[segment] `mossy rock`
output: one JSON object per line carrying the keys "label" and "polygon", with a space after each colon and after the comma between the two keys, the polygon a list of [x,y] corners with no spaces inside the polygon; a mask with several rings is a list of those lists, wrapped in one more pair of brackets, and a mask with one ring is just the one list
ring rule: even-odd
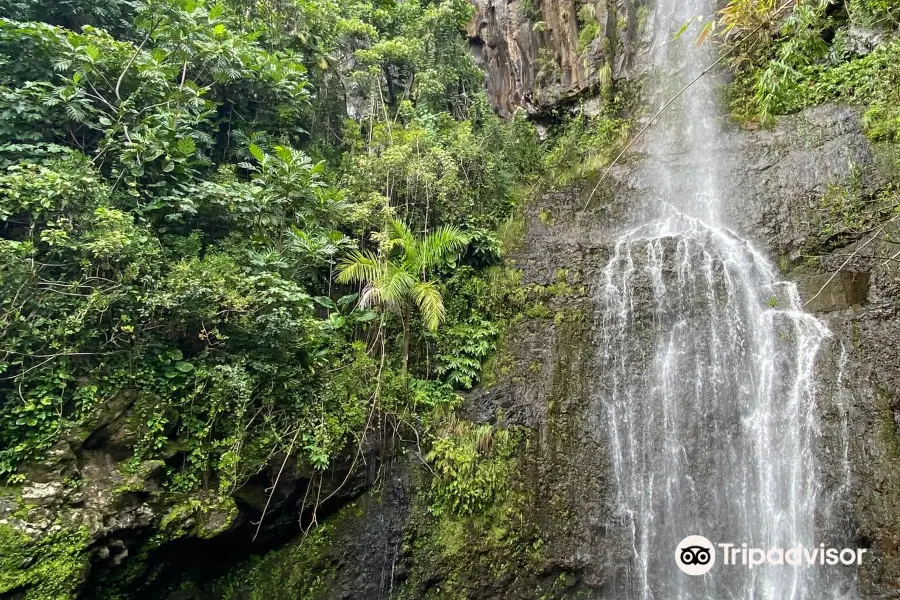
{"label": "mossy rock", "polygon": [[333,524],[327,523],[281,548],[251,559],[233,571],[213,586],[216,596],[225,600],[237,599],[246,600],[317,600],[326,598],[329,587],[336,577],[336,569],[327,556],[326,550],[334,541],[336,528]]}
{"label": "mossy rock", "polygon": [[75,598],[89,571],[89,557],[88,552],[89,536],[84,529],[67,530],[58,525],[51,526],[51,532],[35,539],[7,524],[0,524],[0,597],[10,592],[25,600],[67,600]]}

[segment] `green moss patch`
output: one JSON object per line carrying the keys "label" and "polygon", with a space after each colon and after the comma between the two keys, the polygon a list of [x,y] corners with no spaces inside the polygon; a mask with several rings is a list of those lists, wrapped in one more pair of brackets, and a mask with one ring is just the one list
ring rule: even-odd
{"label": "green moss patch", "polygon": [[63,528],[35,540],[9,525],[0,524],[0,595],[17,592],[25,600],[61,600],[74,599],[79,588],[86,577],[89,567],[89,560],[87,551],[89,538],[85,530],[68,531]]}
{"label": "green moss patch", "polygon": [[251,558],[248,562],[236,569],[214,586],[217,597],[225,599],[240,598],[247,600],[315,600],[324,597],[335,577],[336,569],[327,556],[326,550],[335,541],[336,525],[327,523],[290,544],[261,556]]}

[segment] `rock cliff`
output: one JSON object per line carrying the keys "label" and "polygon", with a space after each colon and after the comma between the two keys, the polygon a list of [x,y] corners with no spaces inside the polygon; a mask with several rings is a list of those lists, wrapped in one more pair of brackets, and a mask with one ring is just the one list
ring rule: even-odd
{"label": "rock cliff", "polygon": [[[520,274],[517,285],[528,292],[522,316],[508,333],[505,348],[491,363],[491,383],[470,395],[462,413],[473,421],[524,427],[530,432],[509,485],[513,495],[485,516],[462,519],[429,513],[424,485],[427,477],[412,449],[386,473],[385,484],[333,516],[323,538],[312,538],[325,549],[310,556],[294,544],[236,572],[246,581],[281,579],[304,582],[314,598],[612,598],[629,565],[628,533],[614,511],[615,492],[606,426],[596,390],[602,379],[596,367],[601,338],[597,320],[600,276],[618,231],[638,217],[647,198],[640,143],[600,189],[583,215],[580,211],[595,187],[591,181],[537,194],[524,208],[520,248],[508,257],[508,268]],[[823,106],[783,120],[770,130],[753,133],[730,127],[722,144],[738,151],[716,155],[730,168],[726,191],[743,234],[778,260],[785,276],[796,281],[805,300],[826,322],[834,335],[818,360],[820,434],[817,449],[820,480],[828,509],[844,516],[819,535],[868,549],[870,557],[858,574],[863,598],[890,598],[900,575],[900,548],[897,531],[900,490],[900,398],[897,394],[900,358],[894,341],[900,332],[900,315],[893,300],[900,284],[879,258],[886,248],[843,246],[823,233],[819,225],[824,197],[833,189],[850,185],[864,199],[892,178],[863,134],[858,112],[838,106]],[[294,598],[294,587],[278,589],[248,583],[238,597]],[[835,278],[830,277],[856,249],[857,253]],[[314,571],[324,579],[307,580]]]}
{"label": "rock cliff", "polygon": [[603,87],[608,87],[614,79],[622,79],[630,73],[648,14],[647,7],[634,0],[551,1],[537,0],[474,0],[476,13],[469,26],[469,39],[477,61],[485,68],[487,89],[496,109],[503,115],[510,115],[520,108],[531,114],[540,114],[581,98],[596,101]]}

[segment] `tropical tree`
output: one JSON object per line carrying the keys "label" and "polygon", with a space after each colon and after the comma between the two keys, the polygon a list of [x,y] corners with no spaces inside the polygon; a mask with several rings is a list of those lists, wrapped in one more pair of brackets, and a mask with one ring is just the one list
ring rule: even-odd
{"label": "tropical tree", "polygon": [[418,310],[425,325],[430,330],[436,330],[445,317],[445,309],[442,296],[437,282],[430,278],[436,268],[453,263],[460,252],[468,242],[468,236],[455,226],[443,226],[421,238],[417,238],[403,221],[394,219],[389,222],[387,230],[388,238],[379,253],[367,250],[351,252],[347,259],[339,265],[338,283],[361,283],[365,285],[359,304],[364,307],[372,306],[400,314],[403,331],[403,373],[408,374],[410,326],[412,307]]}

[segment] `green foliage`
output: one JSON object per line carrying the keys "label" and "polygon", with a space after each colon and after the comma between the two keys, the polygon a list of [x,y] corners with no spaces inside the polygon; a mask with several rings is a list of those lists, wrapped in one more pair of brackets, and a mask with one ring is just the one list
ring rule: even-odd
{"label": "green foliage", "polygon": [[880,46],[866,56],[833,65],[816,65],[804,70],[783,89],[783,102],[777,106],[780,112],[796,110],[829,101],[842,101],[867,106],[864,122],[869,136],[874,140],[895,142],[900,140],[900,115],[898,90],[896,85],[900,72],[898,61],[900,54],[900,43],[892,42]]}
{"label": "green foliage", "polygon": [[426,457],[436,475],[432,483],[433,500],[429,510],[438,516],[446,511],[461,515],[470,515],[478,513],[497,502],[501,502],[509,490],[509,478],[515,469],[518,452],[524,436],[519,430],[495,427],[489,424],[479,425],[449,417],[438,432]]}
{"label": "green foliage", "polygon": [[816,63],[826,55],[828,48],[822,38],[822,32],[829,24],[824,15],[826,5],[823,1],[816,4],[800,2],[783,25],[780,33],[784,41],[775,47],[774,56],[755,77],[754,96],[753,100],[763,119],[778,112],[787,99],[786,85],[800,70]]}
{"label": "green foliage", "polygon": [[[468,390],[481,380],[483,364],[496,350],[500,336],[520,306],[508,293],[521,289],[515,283],[502,280],[507,271],[501,267],[490,267],[481,275],[473,267],[465,266],[457,269],[452,277],[447,281],[448,313],[449,326],[433,337],[435,373],[452,386],[458,389]],[[493,240],[498,246],[500,241]]]}
{"label": "green foliage", "polygon": [[536,23],[541,20],[541,11],[540,4],[542,0],[520,0],[518,7],[518,11],[520,16],[525,19]]}
{"label": "green foliage", "polygon": [[36,543],[23,533],[6,524],[0,524],[0,595],[11,594],[24,600],[73,600],[89,565],[88,548],[88,536],[86,531],[61,529],[43,536]]}
{"label": "green foliage", "polygon": [[492,502],[481,507],[478,513],[461,514],[450,511],[434,514],[430,506],[416,505],[404,542],[404,555],[410,556],[411,569],[396,597],[406,600],[421,599],[457,599],[470,598],[497,581],[512,581],[511,586],[530,596],[544,598],[571,597],[571,593],[552,593],[554,585],[546,580],[546,560],[543,556],[544,541],[538,535],[536,521],[540,516],[532,514],[529,494],[521,489],[522,479],[511,478],[507,483],[507,491]]}
{"label": "green foliage", "polygon": [[21,21],[41,21],[75,30],[79,30],[87,26],[101,27],[108,30],[126,34],[133,33],[129,22],[133,16],[138,3],[132,0],[57,0],[53,2],[42,0],[1,0],[0,5],[0,16],[15,18]]}
{"label": "green foliage", "polygon": [[[462,30],[473,10],[465,0],[379,4],[364,0],[330,0],[267,2],[10,0],[0,3],[0,340],[0,477],[19,479],[22,460],[41,456],[63,433],[88,426],[106,403],[125,396],[133,407],[128,421],[138,438],[133,461],[170,457],[166,487],[182,494],[202,488],[228,494],[256,474],[278,453],[289,452],[319,470],[361,436],[370,410],[431,410],[457,401],[451,385],[471,386],[498,327],[485,315],[451,313],[450,336],[466,363],[435,372],[416,367],[418,378],[401,387],[395,365],[420,356],[444,318],[443,285],[464,262],[466,279],[499,261],[499,244],[489,230],[507,219],[540,157],[533,128],[522,119],[503,122],[489,109]],[[392,309],[396,303],[415,306],[422,318],[379,318],[369,305]],[[338,263],[357,265],[343,280],[373,283],[360,295],[349,293],[336,279]],[[461,343],[470,326],[481,341],[471,349]],[[382,244],[380,255],[354,250]]]}
{"label": "green foliage", "polygon": [[581,117],[572,118],[556,132],[550,149],[544,158],[544,169],[549,172],[557,185],[566,185],[593,175],[612,161],[627,140],[629,122],[611,115],[593,118]]}
{"label": "green foliage", "polygon": [[438,345],[441,351],[437,358],[436,373],[453,386],[463,389],[470,389],[480,379],[483,363],[496,349],[496,342],[500,329],[496,322],[473,316],[469,321],[452,326],[446,331]]}
{"label": "green foliage", "polygon": [[584,52],[596,38],[600,36],[602,30],[599,24],[595,22],[588,22],[579,33],[578,43],[577,47],[580,52]]}
{"label": "green foliage", "polygon": [[[538,152],[532,127],[520,119],[507,124],[491,113],[483,97],[479,96],[465,109],[465,120],[455,120],[450,113],[413,114],[410,106],[401,104],[398,121],[378,124],[357,138],[349,159],[354,163],[348,174],[347,185],[360,197],[374,197],[392,206],[413,228],[433,228],[435,223],[456,223],[476,227],[494,227],[510,213],[515,203],[516,185],[538,166]],[[371,188],[374,182],[378,186],[375,193]]]}
{"label": "green foliage", "polygon": [[582,53],[602,32],[601,26],[596,17],[596,12],[595,5],[591,3],[586,3],[581,6],[578,11],[578,19],[582,27],[579,33],[578,42],[578,49]]}
{"label": "green foliage", "polygon": [[719,23],[724,29],[719,35],[732,48],[731,64],[738,72],[736,87],[737,92],[732,99],[732,108],[741,117],[767,119],[783,110],[783,106],[791,101],[789,86],[802,70],[818,63],[828,55],[828,46],[823,39],[823,32],[834,25],[833,20],[827,13],[828,3],[822,0],[809,0],[792,5],[768,0],[759,4],[742,0],[733,0],[722,11]]}
{"label": "green foliage", "polygon": [[[847,185],[841,186],[830,186],[821,200],[816,215],[818,224],[825,239],[827,248],[835,247],[873,231],[878,230],[879,226],[900,214],[900,193],[895,186],[888,186],[873,197],[865,196],[857,178]],[[893,244],[898,242],[896,233],[889,230],[881,233],[880,238]]]}
{"label": "green foliage", "polygon": [[879,2],[850,2],[848,13],[832,10],[831,3],[821,0],[782,4],[768,0],[762,3],[734,0],[723,9],[718,24],[723,27],[719,37],[735,50],[731,60],[738,76],[732,98],[732,106],[736,114],[743,118],[766,120],[774,115],[783,114],[827,101],[839,100],[870,104],[870,132],[877,138],[894,136],[896,129],[896,42],[881,43],[871,54],[857,56],[847,45],[849,27],[856,25],[871,25],[873,15],[880,15],[880,24],[887,29],[899,25],[890,15],[894,8],[882,7]]}
{"label": "green foliage", "polygon": [[[206,9],[201,3],[158,0],[144,4],[135,17],[136,32],[145,38],[145,45],[116,40],[104,31],[86,27],[81,34],[42,24],[0,20],[0,53],[13,58],[15,67],[4,70],[8,107],[18,115],[27,115],[25,123],[19,120],[2,141],[19,142],[49,141],[71,145],[88,154],[98,154],[94,162],[124,183],[129,194],[145,201],[163,187],[187,176],[194,176],[215,157],[214,139],[230,117],[224,119],[220,110],[233,94],[252,92],[255,101],[252,105],[240,100],[228,105],[231,110],[241,110],[241,124],[251,122],[282,135],[299,126],[298,108],[308,94],[305,67],[288,52],[268,53],[255,41],[256,33],[242,31],[240,22],[219,8]],[[19,55],[28,56],[30,60],[17,61]]]}
{"label": "green foliage", "polygon": [[462,402],[462,397],[456,393],[451,385],[437,380],[412,379],[409,383],[409,396],[414,410],[421,411],[425,417],[425,422],[428,423],[436,419],[440,420],[441,416],[458,408]]}
{"label": "green foliage", "polygon": [[251,559],[215,585],[216,597],[225,598],[241,597],[250,600],[268,600],[286,598],[301,600],[314,600],[320,597],[334,578],[335,568],[326,557],[326,551],[334,541],[336,530],[334,524],[326,523],[285,547]]}
{"label": "green foliage", "polygon": [[891,0],[850,0],[848,6],[852,19],[863,25],[871,27],[881,27],[883,28],[892,27],[896,28],[900,23],[900,6]]}
{"label": "green foliage", "polygon": [[438,268],[454,268],[458,255],[469,239],[457,227],[444,226],[420,239],[416,238],[406,224],[394,219],[388,226],[388,237],[379,254],[369,251],[353,251],[339,267],[338,283],[365,283],[366,287],[360,300],[361,306],[376,306],[388,309],[396,309],[404,315],[404,325],[408,325],[406,315],[411,305],[415,305],[428,329],[435,331],[444,318],[445,314],[443,299],[436,282],[427,278]]}

